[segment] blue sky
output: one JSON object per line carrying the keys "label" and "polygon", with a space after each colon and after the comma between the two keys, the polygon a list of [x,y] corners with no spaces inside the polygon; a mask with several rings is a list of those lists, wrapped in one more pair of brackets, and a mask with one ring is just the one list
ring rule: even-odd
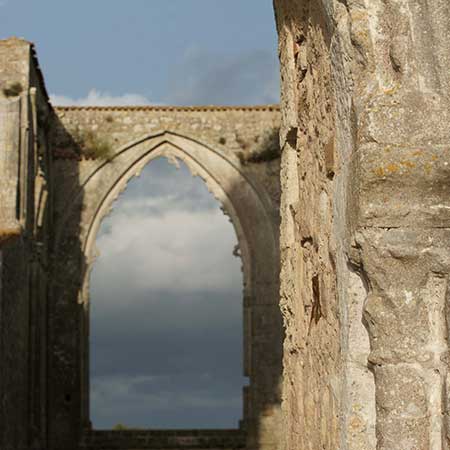
{"label": "blue sky", "polygon": [[278,101],[278,77],[276,47],[276,34],[271,0],[76,0],[1,0],[0,5],[0,28],[2,37],[15,35],[35,42],[50,93],[76,100],[85,98],[91,89],[114,98],[128,94],[138,95],[153,103],[174,103],[181,104],[204,103],[270,103]]}
{"label": "blue sky", "polygon": [[[139,180],[134,181],[116,203],[113,213],[104,221],[97,240],[100,256],[93,269],[91,296],[91,413],[95,428],[108,428],[119,422],[133,426],[162,428],[175,427],[185,428],[236,427],[242,415],[242,387],[246,381],[242,375],[242,281],[239,260],[232,255],[236,239],[233,228],[201,180],[192,178],[185,167],[177,171],[163,161],[155,161],[144,170]],[[279,76],[275,26],[271,0],[0,0],[0,38],[18,36],[34,42],[53,104],[104,105],[149,104],[253,104],[276,103],[279,97]]]}

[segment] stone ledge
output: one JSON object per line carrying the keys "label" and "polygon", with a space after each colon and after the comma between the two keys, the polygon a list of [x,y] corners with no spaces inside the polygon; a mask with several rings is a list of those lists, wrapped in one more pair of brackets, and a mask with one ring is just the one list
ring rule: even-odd
{"label": "stone ledge", "polygon": [[280,106],[276,104],[271,105],[249,105],[227,106],[215,105],[193,106],[164,106],[158,105],[115,106],[55,106],[54,108],[57,112],[74,111],[165,111],[187,112],[230,111],[263,111],[276,112],[280,111]]}
{"label": "stone ledge", "polygon": [[246,442],[246,433],[240,430],[116,430],[87,431],[82,442],[81,449],[86,450],[113,450],[144,449],[148,450],[153,449],[189,449],[193,450],[208,449],[226,449],[231,450],[244,449]]}

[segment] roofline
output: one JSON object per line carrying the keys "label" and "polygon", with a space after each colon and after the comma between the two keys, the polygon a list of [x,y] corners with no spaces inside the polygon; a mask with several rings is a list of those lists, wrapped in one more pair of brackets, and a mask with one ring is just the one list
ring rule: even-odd
{"label": "roofline", "polygon": [[40,67],[36,49],[35,44],[31,42],[29,42],[31,50],[31,56],[36,68],[37,75],[45,98],[51,109],[53,107],[52,106],[50,102],[50,98],[48,93],[43,73]]}
{"label": "roofline", "polygon": [[269,105],[248,105],[226,106],[214,105],[192,106],[181,106],[159,105],[126,106],[54,106],[55,112],[76,111],[98,111],[102,112],[111,111],[158,111],[165,112],[169,111],[180,112],[205,112],[212,111],[216,112],[229,111],[258,111],[279,112],[281,107],[277,104],[273,104]]}

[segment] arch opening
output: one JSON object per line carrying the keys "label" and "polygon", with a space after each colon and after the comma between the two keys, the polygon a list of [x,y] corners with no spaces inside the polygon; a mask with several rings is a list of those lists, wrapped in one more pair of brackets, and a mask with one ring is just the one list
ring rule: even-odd
{"label": "arch opening", "polygon": [[156,158],[146,165],[139,179],[134,179],[116,203],[114,213],[104,220],[98,232],[97,243],[101,255],[93,266],[90,285],[90,382],[91,420],[95,429],[127,428],[237,428],[242,415],[242,387],[245,383],[242,370],[242,285],[241,263],[232,253],[238,254],[236,234],[202,180],[192,178],[187,166],[175,159],[171,160],[181,166],[178,171],[164,159]]}
{"label": "arch opening", "polygon": [[[90,442],[103,442],[105,434],[92,427],[89,408],[90,403],[89,342],[90,274],[96,259],[96,238],[103,220],[109,213],[114,202],[132,179],[158,158],[164,157],[172,161],[180,160],[187,165],[192,175],[200,177],[221,205],[233,224],[239,245],[239,255],[242,261],[243,293],[241,297],[243,337],[243,373],[249,379],[242,396],[242,420],[239,424],[239,428],[214,430],[211,434],[204,424],[192,434],[191,430],[187,430],[189,439],[206,429],[201,439],[228,439],[240,445],[255,447],[261,442],[275,442],[277,438],[273,430],[279,411],[279,375],[282,335],[278,304],[278,258],[276,206],[258,178],[252,175],[235,154],[208,143],[170,131],[161,131],[135,140],[116,151],[111,161],[92,165],[80,179],[80,197],[83,201],[83,228],[81,244],[84,264],[81,271],[82,285],[78,295],[80,307],[79,384],[80,400],[80,419],[84,438]],[[148,439],[154,429],[133,430],[133,439]],[[183,430],[177,429],[167,431],[176,434]],[[123,435],[114,433],[116,439]],[[61,237],[64,232],[61,226]]]}

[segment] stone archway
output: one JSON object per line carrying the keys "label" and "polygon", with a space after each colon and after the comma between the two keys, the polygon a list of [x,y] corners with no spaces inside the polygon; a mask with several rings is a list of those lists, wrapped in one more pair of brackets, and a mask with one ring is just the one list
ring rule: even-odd
{"label": "stone archway", "polygon": [[74,390],[73,396],[79,399],[77,421],[82,428],[90,430],[89,411],[89,275],[96,256],[95,240],[102,220],[110,211],[114,201],[126,187],[128,182],[153,160],[160,157],[182,160],[194,175],[200,176],[212,193],[222,205],[234,226],[238,240],[243,264],[244,288],[244,371],[250,382],[244,393],[244,414],[241,431],[245,429],[248,445],[254,448],[264,442],[268,446],[273,445],[276,435],[279,410],[279,396],[278,391],[280,371],[280,349],[274,349],[273,336],[278,336],[277,347],[281,347],[281,323],[278,312],[278,245],[274,218],[273,204],[264,187],[246,174],[238,157],[230,153],[177,133],[162,131],[136,140],[121,147],[109,161],[89,160],[82,162],[78,174],[79,188],[72,190],[72,199],[59,223],[56,235],[56,248],[60,253],[58,257],[70,261],[73,255],[73,248],[68,250],[64,242],[78,239],[79,254],[77,260],[78,267],[59,273],[60,284],[74,276],[78,276],[77,302],[79,306],[77,330],[78,375],[73,386]]}

